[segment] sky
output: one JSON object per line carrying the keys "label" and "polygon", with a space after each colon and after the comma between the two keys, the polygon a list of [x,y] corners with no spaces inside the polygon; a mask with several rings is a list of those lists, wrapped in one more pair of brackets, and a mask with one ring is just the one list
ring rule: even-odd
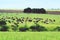
{"label": "sky", "polygon": [[28,7],[33,8],[44,8],[48,9],[55,8],[60,8],[60,0],[0,0],[0,9],[23,9]]}

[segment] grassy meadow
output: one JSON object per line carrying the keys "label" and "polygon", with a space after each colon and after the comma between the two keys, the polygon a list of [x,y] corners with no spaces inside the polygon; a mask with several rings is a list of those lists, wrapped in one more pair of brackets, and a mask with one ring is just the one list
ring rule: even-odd
{"label": "grassy meadow", "polygon": [[60,32],[0,32],[0,40],[60,40]]}
{"label": "grassy meadow", "polygon": [[[0,40],[60,40],[60,32],[53,31],[55,32],[48,31],[44,32],[46,31],[42,32],[29,32],[31,31],[23,32],[13,32],[13,31],[9,29],[11,32],[0,32]],[[38,24],[43,26],[49,30],[52,30],[58,26],[60,27],[60,15],[56,15],[48,14],[29,14],[25,13],[27,14],[23,13],[0,13],[0,19],[4,17],[4,18],[9,17],[14,17],[15,19],[15,17],[19,18],[23,17],[26,18],[28,17],[34,20],[33,21],[35,20],[32,18],[43,18],[43,21],[47,19],[47,18],[50,19],[55,20],[55,22],[51,22],[48,24],[43,23],[40,21],[39,20]],[[24,27],[24,25],[28,25],[26,26],[29,27],[32,25],[36,25],[32,22],[27,22],[25,23],[19,23],[18,27],[19,26],[20,27]],[[10,27],[11,29],[11,24],[14,24],[12,23],[8,23],[8,21],[6,25]],[[8,18],[7,20],[9,20]],[[10,21],[12,21],[11,19]],[[16,22],[15,20],[14,22]]]}
{"label": "grassy meadow", "polygon": [[[5,18],[7,17],[5,16],[10,17],[14,17],[15,19],[15,17],[19,18],[24,17],[25,19],[23,20],[26,20],[27,17],[33,20],[34,21],[33,17],[34,18],[43,18],[43,22],[44,21],[48,18],[49,19],[55,20],[55,22],[51,22],[48,24],[43,23],[40,21],[39,20],[38,24],[44,26],[48,29],[52,29],[58,27],[56,26],[60,26],[60,15],[56,15],[48,14],[31,14],[19,13],[10,13],[12,14],[8,13],[2,13],[4,14],[0,14],[0,18],[6,17]],[[34,25],[34,23],[32,22],[26,22],[27,27],[31,27],[29,26]],[[24,26],[25,24],[26,23],[23,23],[19,24],[19,26]],[[7,23],[8,27],[10,24],[11,23]],[[10,21],[12,21],[11,19]],[[16,22],[15,20],[14,22]],[[7,18],[7,20],[8,20],[8,19]],[[12,24],[13,24],[13,23],[12,22]]]}

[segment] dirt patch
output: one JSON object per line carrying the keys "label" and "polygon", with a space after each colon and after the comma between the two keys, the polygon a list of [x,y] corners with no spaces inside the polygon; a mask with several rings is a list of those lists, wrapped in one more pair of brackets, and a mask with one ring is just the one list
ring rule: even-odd
{"label": "dirt patch", "polygon": [[60,15],[60,11],[47,11],[48,14],[53,14]]}

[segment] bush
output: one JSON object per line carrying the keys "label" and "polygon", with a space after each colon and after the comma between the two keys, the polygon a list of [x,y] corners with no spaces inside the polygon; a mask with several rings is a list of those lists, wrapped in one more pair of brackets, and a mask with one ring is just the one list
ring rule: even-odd
{"label": "bush", "polygon": [[53,31],[60,31],[60,27],[59,26],[55,28],[54,27]]}
{"label": "bush", "polygon": [[41,8],[34,8],[32,9],[28,7],[29,8],[25,8],[23,12],[26,13],[42,13],[42,14],[46,13],[46,10],[43,8],[39,9]]}
{"label": "bush", "polygon": [[28,30],[30,30],[26,27],[21,27],[20,26],[19,31],[24,32]]}
{"label": "bush", "polygon": [[41,8],[40,11],[42,14],[47,12],[46,11],[44,8],[43,8]]}
{"label": "bush", "polygon": [[15,31],[17,31],[18,27],[17,25],[10,25],[12,26],[12,30]]}
{"label": "bush", "polygon": [[31,13],[31,8],[27,7],[29,8],[25,8],[23,12],[26,13]]}
{"label": "bush", "polygon": [[0,31],[8,31],[8,29],[9,27],[5,25],[3,26],[1,26]]}
{"label": "bush", "polygon": [[0,21],[0,26],[5,25],[6,25],[6,22],[3,20]]}
{"label": "bush", "polygon": [[38,25],[34,26],[32,26],[29,28],[33,31],[47,31],[47,29],[45,27]]}

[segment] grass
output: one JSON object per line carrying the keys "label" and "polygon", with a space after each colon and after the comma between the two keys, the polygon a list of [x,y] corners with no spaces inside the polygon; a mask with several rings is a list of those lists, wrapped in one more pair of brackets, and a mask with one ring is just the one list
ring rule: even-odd
{"label": "grass", "polygon": [[[0,32],[0,40],[60,40],[60,32]],[[39,24],[44,26],[50,29],[51,29],[57,26],[60,26],[60,15],[56,15],[44,14],[26,14],[22,13],[20,14],[12,13],[14,14],[10,13],[12,14],[8,13],[9,14],[6,13],[2,13],[4,14],[0,14],[0,18],[4,17],[2,16],[7,17],[5,16],[11,17],[15,17],[15,16],[19,18],[22,17],[26,17],[24,18],[29,17],[34,18],[35,17],[39,17],[44,19],[48,18],[51,19],[55,19],[57,21],[53,24],[49,23],[51,24],[47,24],[39,23]],[[31,25],[33,23],[29,23]],[[26,24],[29,26],[28,23]]]}
{"label": "grass", "polygon": [[[5,13],[1,14],[0,18],[4,16],[4,17],[8,16],[6,17],[18,17],[18,18],[22,17],[27,18],[28,17],[33,19],[34,18],[43,18],[45,21],[47,18],[50,19],[55,20],[53,19],[57,20],[53,23],[46,24],[39,22],[37,23],[40,25],[45,26],[48,30],[50,27],[50,29],[54,28],[58,26],[60,26],[60,15],[56,15],[46,14],[30,14],[18,13],[10,13],[6,14],[8,13]],[[29,27],[30,26],[34,24],[33,22],[29,22],[31,23],[27,22],[26,25]],[[18,25],[24,26],[25,24],[23,23],[24,24],[20,24]],[[12,20],[11,19],[11,21],[12,21]],[[9,26],[9,23],[8,24]]]}
{"label": "grass", "polygon": [[0,40],[60,40],[60,32],[0,32]]}

